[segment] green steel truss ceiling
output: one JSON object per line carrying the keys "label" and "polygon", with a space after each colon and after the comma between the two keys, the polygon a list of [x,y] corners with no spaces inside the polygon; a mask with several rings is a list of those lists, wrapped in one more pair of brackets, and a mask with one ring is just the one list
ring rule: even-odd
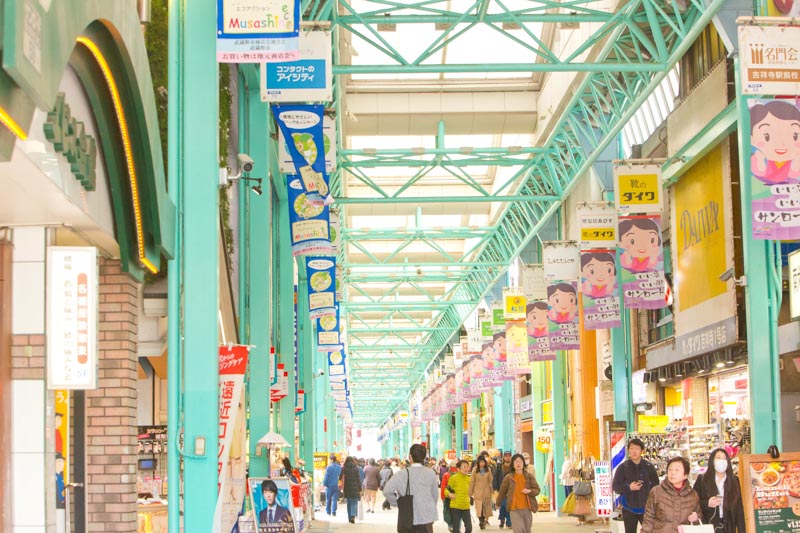
{"label": "green steel truss ceiling", "polygon": [[424,383],[433,362],[528,243],[538,235],[574,187],[678,61],[725,0],[544,1],[540,0],[431,0],[415,2],[384,0],[305,0],[302,6],[306,20],[330,21],[333,29],[338,162],[331,184],[342,219],[344,244],[338,258],[345,275],[345,300],[342,305],[350,362],[350,378],[355,424],[376,427],[397,411],[408,410],[411,393]]}

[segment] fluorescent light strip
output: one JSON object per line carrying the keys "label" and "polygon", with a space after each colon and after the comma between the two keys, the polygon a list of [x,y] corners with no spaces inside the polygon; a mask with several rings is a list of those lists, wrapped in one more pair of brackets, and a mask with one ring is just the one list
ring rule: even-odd
{"label": "fluorescent light strip", "polygon": [[152,273],[157,273],[158,269],[146,258],[145,253],[138,185],[127,123],[116,83],[108,63],[97,45],[87,38],[82,36],[77,38],[77,42],[83,45],[91,52],[103,74],[109,89],[119,124],[131,186],[134,212],[135,216],[138,253],[140,262]]}
{"label": "fluorescent light strip", "polygon": [[14,134],[21,140],[26,140],[27,136],[26,132],[20,127],[2,107],[0,107],[0,122],[4,125]]}

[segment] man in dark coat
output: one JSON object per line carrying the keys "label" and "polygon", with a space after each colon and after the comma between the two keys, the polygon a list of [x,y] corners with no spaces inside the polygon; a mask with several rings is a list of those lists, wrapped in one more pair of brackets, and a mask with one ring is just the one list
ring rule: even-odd
{"label": "man in dark coat", "polygon": [[659,485],[659,478],[653,465],[641,457],[645,447],[643,442],[637,438],[631,438],[628,443],[628,458],[616,470],[612,484],[614,492],[620,495],[620,500],[623,510],[622,514],[626,533],[636,533],[638,524],[643,522],[645,507],[650,490]]}

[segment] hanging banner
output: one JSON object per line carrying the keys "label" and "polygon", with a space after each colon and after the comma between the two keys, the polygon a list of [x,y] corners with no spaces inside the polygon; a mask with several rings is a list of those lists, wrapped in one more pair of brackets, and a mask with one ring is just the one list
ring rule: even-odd
{"label": "hanging banner", "polygon": [[482,339],[481,330],[478,328],[467,328],[467,354],[472,355],[479,354],[481,351],[482,343]]}
{"label": "hanging banner", "polygon": [[344,349],[340,335],[340,313],[337,305],[335,316],[325,316],[317,319],[316,323],[317,343],[317,352],[324,352],[340,351]]}
{"label": "hanging banner", "polygon": [[492,307],[492,332],[493,334],[501,331],[505,332],[505,315],[504,310],[502,306]]}
{"label": "hanging banner", "polygon": [[527,374],[531,372],[529,361],[527,331],[525,320],[514,320],[506,322],[507,374],[512,376],[516,375]]}
{"label": "hanging banner", "polygon": [[[70,434],[70,427],[69,390],[57,390],[54,392],[55,404],[54,408],[55,436],[55,460],[56,482],[56,509],[66,509],[65,498],[66,484],[69,483],[69,464],[70,442],[69,438]],[[57,520],[66,519],[66,515],[62,516],[57,516]]]}
{"label": "hanging banner", "polygon": [[97,249],[93,247],[66,247],[48,246],[47,251],[46,306],[46,343],[47,385],[48,389],[88,390],[97,388],[97,375],[98,355],[97,342],[98,320],[98,280]]}
{"label": "hanging banner", "polygon": [[577,280],[579,276],[579,249],[575,240],[566,242],[545,242],[543,250],[543,260],[547,289],[549,339],[551,350],[566,350],[579,349],[579,326],[577,294]]}
{"label": "hanging banner", "polygon": [[332,87],[332,41],[330,32],[321,31],[301,31],[299,39],[299,54],[282,62],[271,62],[261,67],[261,100],[265,102],[327,102],[333,100]]}
{"label": "hanging banner", "polygon": [[327,317],[333,317],[335,320],[337,312],[336,308],[334,283],[335,275],[335,258],[314,258],[306,257],[307,281],[308,286],[309,308],[309,316],[312,320]]}
{"label": "hanging banner", "polygon": [[628,164],[624,161],[614,164],[615,194],[615,206],[618,213],[638,214],[651,213],[661,213],[663,206],[663,200],[661,192],[661,169],[660,165],[644,164]]}
{"label": "hanging banner", "polygon": [[295,415],[298,415],[304,413],[306,408],[305,399],[305,393],[304,389],[298,389],[296,394]]}
{"label": "hanging banner", "polygon": [[342,244],[341,225],[340,216],[338,208],[332,208],[329,212],[329,234],[331,245],[331,253],[334,257],[338,256],[339,251],[342,249]]}
{"label": "hanging banner", "polygon": [[585,250],[581,252],[581,293],[583,310],[584,328],[588,330],[611,328],[621,326],[621,309],[619,288],[617,284],[616,249],[606,249],[604,250]]}
{"label": "hanging banner", "polygon": [[521,289],[517,288],[503,288],[504,308],[504,317],[506,321],[513,320],[521,320],[525,318],[526,299]]}
{"label": "hanging banner", "polygon": [[456,378],[455,372],[445,375],[444,387],[446,392],[445,401],[445,411],[447,412],[453,410],[458,406],[458,402],[456,398],[457,391]]}
{"label": "hanging banner", "polygon": [[249,347],[240,345],[219,346],[219,425],[218,448],[218,496],[215,512],[215,523],[221,523],[220,531],[227,532],[232,531],[242,508],[246,491],[245,481],[246,477],[246,463],[245,459],[246,441],[246,424],[244,406],[244,378],[247,368]]}
{"label": "hanging banner", "polygon": [[469,398],[477,398],[483,390],[483,374],[484,376],[482,357],[479,353],[471,356],[466,363],[469,369],[470,377]]}
{"label": "hanging banner", "polygon": [[556,356],[556,352],[550,348],[549,331],[549,323],[548,316],[549,306],[546,300],[538,300],[527,304],[526,324],[527,328],[528,358],[529,362],[555,360]]}
{"label": "hanging banner", "polygon": [[303,190],[301,180],[296,176],[287,176],[288,200],[292,247],[293,256],[316,254],[332,254],[329,224],[329,208],[323,205],[313,204]]}
{"label": "hanging banner", "polygon": [[285,366],[282,362],[277,365],[277,380],[270,388],[270,401],[274,403],[279,401],[288,396],[288,373],[285,369]]}
{"label": "hanging banner", "polygon": [[344,351],[337,351],[328,353],[328,373],[331,380],[337,379],[340,380],[346,378],[346,364],[345,362],[346,356]]}
{"label": "hanging banner", "polygon": [[288,61],[300,58],[300,41],[299,37],[300,17],[300,2],[296,0],[217,0],[217,61],[223,63],[261,63],[273,61]]}
{"label": "hanging banner", "polygon": [[285,138],[285,145],[294,162],[295,172],[300,178],[303,189],[311,203],[315,205],[322,203],[326,205],[332,203],[333,198],[329,196],[328,175],[326,170],[323,128],[324,107],[320,105],[302,105],[298,104],[290,105],[272,105],[272,111],[277,123]]}
{"label": "hanging banner", "polygon": [[492,322],[491,318],[484,318],[480,320],[480,329],[482,342],[482,346],[481,350],[483,350],[483,342],[487,342],[491,340],[493,334],[492,327]]}
{"label": "hanging banner", "polygon": [[800,119],[800,101],[796,99],[749,100],[751,130],[751,190],[754,239],[789,240],[800,239],[800,145],[797,141]]}
{"label": "hanging banner", "polygon": [[663,271],[663,259],[660,222],[660,217],[655,215],[644,215],[640,216],[619,216],[620,257],[619,262],[622,269],[622,288],[625,307],[631,309],[659,309],[666,306],[666,284]]}
{"label": "hanging banner", "polygon": [[[800,28],[791,21],[795,19],[783,17],[742,17],[737,19],[740,56],[740,64],[743,93],[751,95],[800,95],[800,57],[797,44],[800,40]],[[793,2],[780,2],[790,6]],[[795,1],[794,11],[798,9]]]}
{"label": "hanging banner", "polygon": [[505,328],[505,322],[503,325],[503,330],[493,334],[492,343],[492,347],[494,358],[494,368],[501,380],[509,379],[507,373],[507,342]]}
{"label": "hanging banner", "polygon": [[580,232],[579,245],[581,249],[608,248],[617,247],[617,213],[614,205],[608,202],[601,203],[587,203],[579,204],[577,209]]}
{"label": "hanging banner", "polygon": [[524,295],[528,301],[543,299],[546,297],[546,287],[543,264],[525,264],[523,267],[521,277],[522,290]]}

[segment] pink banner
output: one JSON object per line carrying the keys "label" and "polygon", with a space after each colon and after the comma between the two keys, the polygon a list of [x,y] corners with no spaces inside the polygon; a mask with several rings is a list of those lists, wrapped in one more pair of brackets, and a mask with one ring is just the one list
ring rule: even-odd
{"label": "pink banner", "polygon": [[541,300],[528,303],[526,308],[528,343],[528,358],[530,362],[555,360],[556,354],[550,347],[548,314],[549,306],[546,301]]}
{"label": "pink banner", "polygon": [[589,250],[581,251],[581,289],[584,323],[584,328],[588,330],[611,328],[621,326],[621,309],[619,288],[617,284],[616,250]]}
{"label": "pink banner", "polygon": [[619,216],[619,231],[620,247],[619,263],[622,268],[622,287],[625,307],[631,309],[659,309],[666,306],[666,286],[663,270],[663,257],[660,222],[660,215],[640,215],[636,216]]}

